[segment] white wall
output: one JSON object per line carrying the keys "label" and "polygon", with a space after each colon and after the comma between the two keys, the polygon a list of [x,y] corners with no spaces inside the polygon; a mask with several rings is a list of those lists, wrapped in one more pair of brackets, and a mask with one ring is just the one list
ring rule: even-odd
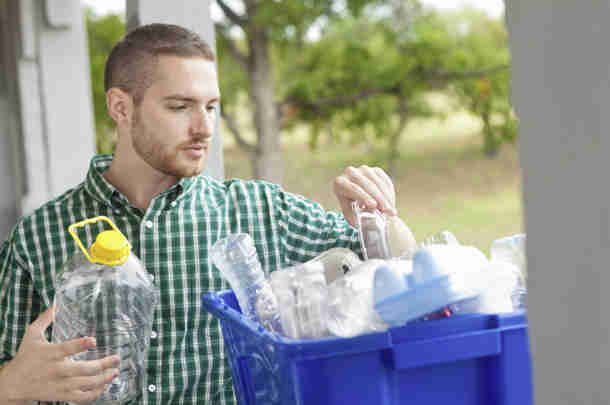
{"label": "white wall", "polygon": [[610,37],[610,2],[604,1],[506,0],[510,42],[513,58],[513,100],[520,119],[520,142],[527,238],[530,331],[534,361],[536,405],[610,404],[610,318],[606,312],[610,307],[610,246],[609,225],[610,191],[608,180],[610,175],[610,49],[607,44]]}

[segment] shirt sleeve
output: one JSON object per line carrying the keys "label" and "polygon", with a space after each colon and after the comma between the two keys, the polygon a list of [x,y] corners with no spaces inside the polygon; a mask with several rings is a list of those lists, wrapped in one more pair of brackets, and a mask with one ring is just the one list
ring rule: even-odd
{"label": "shirt sleeve", "polygon": [[286,257],[289,262],[305,262],[332,248],[339,247],[349,248],[362,257],[358,233],[357,229],[351,226],[341,213],[326,210],[319,204],[299,195],[287,192],[278,187],[276,191],[274,207],[279,227],[280,237],[286,251]]}
{"label": "shirt sleeve", "polygon": [[23,336],[28,325],[33,321],[40,311],[41,299],[35,292],[30,273],[25,269],[18,256],[13,242],[10,237],[0,248],[0,365],[12,359],[16,353]]}

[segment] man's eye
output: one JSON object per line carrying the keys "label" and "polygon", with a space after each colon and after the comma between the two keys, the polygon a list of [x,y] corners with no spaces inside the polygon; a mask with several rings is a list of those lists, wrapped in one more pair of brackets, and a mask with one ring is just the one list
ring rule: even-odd
{"label": "man's eye", "polygon": [[186,105],[171,105],[173,106],[169,106],[169,109],[173,111],[180,111],[186,109]]}
{"label": "man's eye", "polygon": [[217,106],[215,105],[208,105],[206,108],[208,112],[214,112],[217,108]]}

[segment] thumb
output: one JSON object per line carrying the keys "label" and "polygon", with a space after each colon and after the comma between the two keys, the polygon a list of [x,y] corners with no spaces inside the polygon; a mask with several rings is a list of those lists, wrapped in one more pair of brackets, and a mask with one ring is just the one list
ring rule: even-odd
{"label": "thumb", "polygon": [[31,329],[35,332],[36,336],[44,339],[44,333],[51,323],[52,323],[54,315],[54,303],[48,309],[41,313],[35,321],[31,325]]}

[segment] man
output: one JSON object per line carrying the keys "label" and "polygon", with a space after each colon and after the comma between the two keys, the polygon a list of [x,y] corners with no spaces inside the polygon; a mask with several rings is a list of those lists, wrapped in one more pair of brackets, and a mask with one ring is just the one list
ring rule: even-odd
{"label": "man", "polygon": [[[69,224],[99,215],[108,215],[131,242],[133,251],[142,261],[161,292],[161,301],[155,312],[145,383],[140,403],[232,404],[235,400],[218,321],[201,309],[200,298],[204,292],[229,288],[207,256],[213,243],[231,233],[246,232],[253,236],[262,265],[269,271],[308,260],[337,245],[359,250],[357,233],[350,203],[355,199],[394,215],[395,195],[392,182],[380,168],[349,168],[334,180],[334,190],[344,215],[324,211],[319,205],[266,182],[231,180],[223,183],[200,175],[206,162],[209,142],[214,131],[220,95],[213,52],[196,34],[174,25],[153,24],[134,29],[114,47],[107,62],[105,76],[107,110],[118,126],[118,142],[114,156],[94,156],[84,182],[19,221],[0,251],[0,404],[24,404],[33,401],[59,401],[86,402],[98,397],[117,374],[118,356],[92,361],[71,362],[67,357],[96,346],[92,337],[56,344],[50,343],[44,333],[52,322],[52,305],[55,288],[53,278],[77,248],[66,231]],[[101,226],[86,233],[89,247]]]}

